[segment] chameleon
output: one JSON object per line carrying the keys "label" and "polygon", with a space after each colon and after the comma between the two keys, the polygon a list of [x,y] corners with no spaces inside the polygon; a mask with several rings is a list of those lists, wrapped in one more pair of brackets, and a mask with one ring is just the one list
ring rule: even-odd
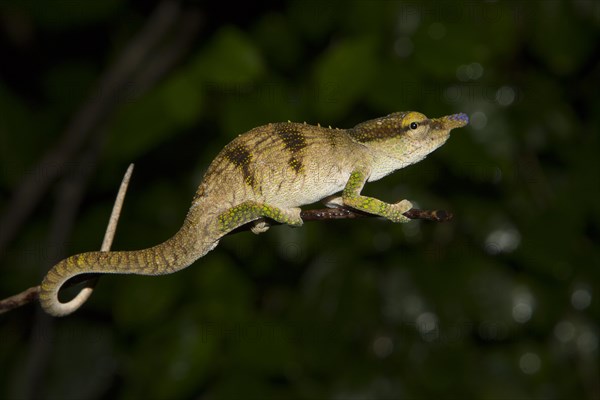
{"label": "chameleon", "polygon": [[251,224],[251,231],[257,234],[268,230],[270,220],[296,227],[303,225],[299,207],[321,201],[328,207],[346,207],[382,217],[396,223],[404,223],[410,220],[402,214],[413,207],[408,199],[390,203],[360,194],[364,185],[421,160],[446,142],[452,129],[463,127],[469,123],[468,115],[461,113],[431,119],[418,112],[396,112],[386,116],[366,121],[348,129],[328,128],[293,122],[272,123],[255,128],[237,137],[225,146],[210,164],[193,198],[192,203],[180,229],[170,238],[156,246],[134,251],[96,251],[77,254],[60,261],[50,269],[41,284],[39,298],[42,308],[52,316],[65,316],[77,310],[87,299],[83,289],[72,300],[62,303],[58,297],[59,289],[68,280],[80,274],[121,274],[160,275],[173,273],[187,267],[216,247],[223,236],[242,225]]}

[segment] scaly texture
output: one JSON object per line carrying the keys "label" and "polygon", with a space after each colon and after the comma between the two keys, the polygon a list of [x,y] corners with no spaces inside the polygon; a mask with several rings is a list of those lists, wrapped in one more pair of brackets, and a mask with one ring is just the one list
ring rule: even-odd
{"label": "scaly texture", "polygon": [[[295,226],[301,226],[300,207],[326,198],[329,206],[346,206],[384,217],[394,222],[408,222],[402,214],[411,208],[411,203],[405,200],[392,204],[359,194],[366,182],[377,180],[394,171],[419,161],[446,142],[452,129],[464,126],[469,122],[466,114],[457,114],[431,120],[418,112],[398,112],[384,117],[364,122],[353,128],[345,130],[295,123],[274,123],[259,127],[237,137],[220,152],[209,167],[193,199],[191,207],[180,230],[171,238],[159,245],[138,251],[91,252],[76,255],[61,261],[50,270],[41,284],[40,301],[45,311],[54,316],[69,315],[81,305],[75,299],[66,303],[59,302],[58,296],[59,288],[70,278],[83,273],[107,273],[153,275],[169,274],[185,268],[217,246],[221,237],[241,226],[254,221],[254,233],[264,232],[268,227],[267,219]],[[341,197],[330,197],[340,191]]]}

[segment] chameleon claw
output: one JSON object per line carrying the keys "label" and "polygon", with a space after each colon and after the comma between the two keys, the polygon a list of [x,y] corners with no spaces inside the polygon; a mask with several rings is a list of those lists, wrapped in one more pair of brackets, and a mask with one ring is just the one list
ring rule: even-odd
{"label": "chameleon claw", "polygon": [[252,223],[251,230],[252,233],[257,234],[263,233],[267,231],[270,227],[269,223],[263,219],[262,220],[258,220]]}

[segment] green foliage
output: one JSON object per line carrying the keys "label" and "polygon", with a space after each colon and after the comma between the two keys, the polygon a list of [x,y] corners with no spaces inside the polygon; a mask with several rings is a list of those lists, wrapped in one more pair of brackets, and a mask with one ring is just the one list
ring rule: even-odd
{"label": "green foliage", "polygon": [[[448,143],[421,163],[366,186],[365,192],[391,202],[406,197],[423,209],[449,209],[456,215],[451,223],[414,222],[400,226],[373,219],[306,224],[300,229],[278,226],[259,236],[246,232],[224,238],[216,249],[184,271],[164,277],[104,276],[89,302],[73,316],[48,322],[37,318],[32,306],[3,315],[0,325],[0,398],[161,399],[226,398],[597,398],[600,238],[600,188],[598,156],[600,121],[598,6],[593,2],[388,2],[291,0],[274,9],[197,4],[204,22],[190,49],[156,85],[144,89],[136,74],[114,98],[115,111],[92,134],[105,133],[95,173],[90,178],[64,255],[98,249],[116,189],[128,162],[137,163],[113,249],[136,249],[163,241],[178,228],[200,178],[213,157],[230,139],[260,124],[287,120],[344,127],[396,111],[415,110],[433,116],[465,111],[471,118],[471,126],[454,132]],[[59,139],[85,100],[97,101],[108,94],[96,86],[104,72],[146,20],[152,7],[142,2],[93,1],[4,1],[0,7],[0,207],[5,208],[23,176]],[[54,247],[47,235],[55,224],[55,198],[69,187],[55,185],[1,259],[0,297],[6,297],[38,282]],[[142,63],[154,67],[158,51]],[[70,161],[67,172],[79,166]]]}
{"label": "green foliage", "polygon": [[[47,391],[44,395],[50,398],[67,397],[79,397],[90,398],[106,391],[106,386],[116,371],[116,348],[110,327],[86,321],[64,321],[57,325],[54,335],[51,339],[53,343],[51,358],[47,380]],[[91,364],[89,360],[95,360]]]}
{"label": "green foliage", "polygon": [[355,102],[362,97],[369,87],[376,72],[375,41],[369,37],[364,37],[359,39],[351,39],[337,44],[318,61],[315,70],[315,91],[324,95],[319,97],[316,113],[319,117],[330,120],[339,118],[346,113]]}
{"label": "green foliage", "polygon": [[542,5],[537,11],[542,15],[534,21],[535,28],[530,33],[532,41],[532,49],[555,74],[564,75],[575,73],[585,62],[596,43],[593,28],[588,24],[580,22],[575,14],[575,10],[566,3],[555,2]]}
{"label": "green foliage", "polygon": [[104,23],[114,15],[116,11],[120,9],[122,2],[119,0],[111,0],[92,2],[84,2],[65,0],[58,0],[50,2],[41,2],[33,0],[24,0],[22,1],[8,0],[4,6],[7,9],[15,9],[34,20],[38,26],[49,29],[65,30],[82,27],[92,24]]}
{"label": "green foliage", "polygon": [[218,31],[214,38],[210,41],[204,51],[198,54],[197,64],[198,66],[197,71],[198,77],[210,83],[227,87],[252,83],[264,73],[264,66],[261,58],[252,42],[248,39],[244,33],[232,27],[224,27]]}
{"label": "green foliage", "polygon": [[[144,152],[150,150],[170,137],[180,134],[182,129],[192,125],[202,113],[203,98],[201,87],[186,70],[172,76],[149,93],[138,97],[136,93],[124,93],[123,97],[118,99],[124,102],[123,106],[113,122],[109,146],[109,153],[120,159],[134,159]],[[157,118],[148,118],[149,114],[153,115]]]}

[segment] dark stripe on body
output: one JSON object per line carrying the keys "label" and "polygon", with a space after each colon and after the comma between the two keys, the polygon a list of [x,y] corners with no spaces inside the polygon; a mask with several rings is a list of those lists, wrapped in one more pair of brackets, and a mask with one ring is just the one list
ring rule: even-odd
{"label": "dark stripe on body", "polygon": [[307,145],[307,141],[305,136],[295,125],[282,123],[275,126],[275,131],[281,140],[285,149],[292,155],[288,161],[289,167],[299,174],[303,167],[302,155],[302,151]]}
{"label": "dark stripe on body", "polygon": [[245,182],[251,187],[256,186],[256,180],[250,168],[250,164],[252,161],[252,155],[249,150],[244,144],[232,142],[224,148],[224,157],[232,164],[241,171]]}

